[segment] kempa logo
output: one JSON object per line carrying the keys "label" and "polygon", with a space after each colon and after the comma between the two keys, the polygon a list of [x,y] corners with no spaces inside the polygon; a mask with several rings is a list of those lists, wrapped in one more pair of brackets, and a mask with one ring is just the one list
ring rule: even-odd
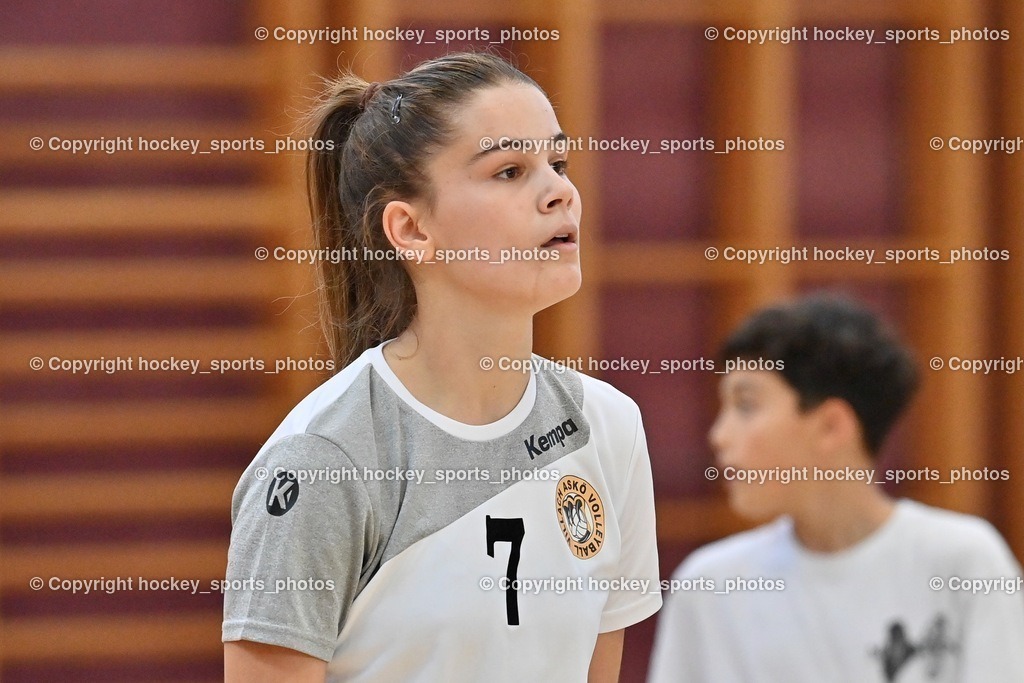
{"label": "kempa logo", "polygon": [[565,444],[564,441],[566,437],[571,435],[579,430],[571,418],[552,429],[545,434],[539,435],[532,435],[528,440],[524,439],[524,444],[531,460],[545,452],[557,444],[564,448]]}
{"label": "kempa logo", "polygon": [[268,491],[266,503],[267,511],[274,516],[281,516],[290,510],[296,502],[299,494],[299,484],[296,478],[288,472],[279,472],[272,481]]}

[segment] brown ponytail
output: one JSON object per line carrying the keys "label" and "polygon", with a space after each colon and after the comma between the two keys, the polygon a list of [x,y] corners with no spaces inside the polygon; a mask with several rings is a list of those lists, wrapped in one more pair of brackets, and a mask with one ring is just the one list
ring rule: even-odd
{"label": "brown ponytail", "polygon": [[319,301],[323,326],[332,358],[338,368],[346,366],[367,349],[399,334],[411,323],[416,310],[416,297],[411,279],[399,259],[364,259],[364,254],[394,251],[382,228],[383,208],[392,200],[433,199],[424,170],[426,159],[450,138],[452,111],[476,90],[508,83],[538,84],[506,61],[490,53],[456,53],[422,63],[403,76],[368,90],[369,83],[349,73],[329,82],[310,113],[314,139],[320,142],[318,151],[310,151],[307,162],[307,182],[315,248],[343,256],[338,264],[329,259],[318,259]]}

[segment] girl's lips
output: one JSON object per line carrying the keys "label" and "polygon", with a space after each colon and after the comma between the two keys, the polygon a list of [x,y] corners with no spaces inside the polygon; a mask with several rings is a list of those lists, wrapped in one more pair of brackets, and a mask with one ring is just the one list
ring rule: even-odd
{"label": "girl's lips", "polygon": [[560,252],[570,253],[575,251],[579,248],[576,242],[568,240],[563,240],[553,239],[541,246],[541,248],[553,250]]}
{"label": "girl's lips", "polygon": [[545,248],[552,247],[560,244],[564,244],[571,243],[568,235],[560,235],[554,237],[550,240],[542,245],[541,246]]}
{"label": "girl's lips", "polygon": [[562,245],[575,245],[577,241],[577,228],[571,224],[566,225],[549,240],[540,246],[544,248],[558,247]]}

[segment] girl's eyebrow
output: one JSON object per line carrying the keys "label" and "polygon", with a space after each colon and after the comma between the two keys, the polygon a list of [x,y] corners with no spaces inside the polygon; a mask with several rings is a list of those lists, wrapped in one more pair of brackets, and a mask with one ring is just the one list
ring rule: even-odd
{"label": "girl's eyebrow", "polygon": [[[472,165],[485,156],[493,152],[506,151],[519,151],[517,150],[509,150],[508,146],[517,143],[529,142],[532,146],[536,146],[536,141],[532,140],[503,137],[498,139],[503,143],[500,145],[492,138],[485,138],[481,139],[481,146],[484,140],[491,140],[490,146],[474,154],[470,159],[467,165]],[[566,134],[561,130],[549,138],[550,144],[555,145],[568,139]]]}

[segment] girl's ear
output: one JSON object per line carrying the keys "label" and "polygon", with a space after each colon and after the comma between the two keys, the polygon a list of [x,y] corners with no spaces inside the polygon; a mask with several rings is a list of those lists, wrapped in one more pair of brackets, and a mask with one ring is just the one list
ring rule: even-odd
{"label": "girl's ear", "polygon": [[420,219],[420,213],[417,208],[407,202],[395,200],[388,203],[385,207],[382,214],[382,227],[389,242],[400,252],[407,252],[411,251],[423,253],[425,257],[429,257],[433,250],[434,246],[432,237],[424,228]]}

